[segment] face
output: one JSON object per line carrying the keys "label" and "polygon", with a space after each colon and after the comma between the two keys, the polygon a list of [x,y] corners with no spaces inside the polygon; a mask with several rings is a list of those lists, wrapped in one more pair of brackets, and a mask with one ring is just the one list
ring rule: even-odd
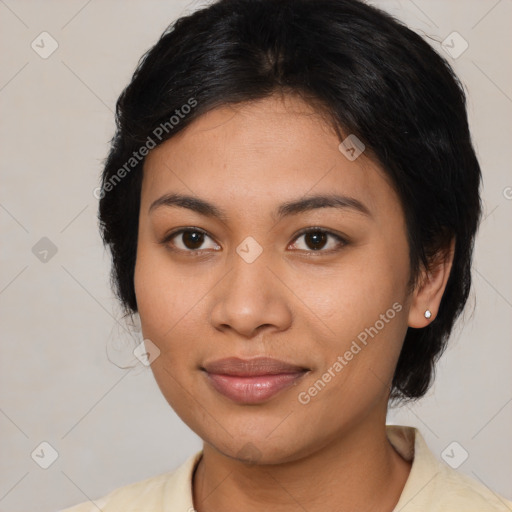
{"label": "face", "polygon": [[[228,457],[272,463],[287,462],[312,453],[373,418],[384,421],[390,384],[407,327],[410,299],[406,289],[410,277],[406,228],[399,199],[380,168],[367,159],[364,153],[352,162],[338,148],[340,141],[331,128],[312,108],[295,97],[272,97],[252,103],[218,108],[199,118],[177,135],[154,149],[145,160],[142,190],[135,279],[135,288],[143,335],[161,351],[151,366],[162,393],[181,419],[207,443]],[[250,366],[261,357],[276,359],[287,365],[268,363]],[[215,362],[232,357],[245,361],[225,365]],[[201,202],[178,198],[183,194]]]}

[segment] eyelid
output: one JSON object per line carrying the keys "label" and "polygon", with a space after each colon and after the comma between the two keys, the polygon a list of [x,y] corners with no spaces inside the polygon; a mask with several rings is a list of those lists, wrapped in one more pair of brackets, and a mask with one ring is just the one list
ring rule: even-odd
{"label": "eyelid", "polygon": [[190,250],[186,250],[170,246],[169,245],[170,240],[184,232],[190,231],[191,232],[198,232],[206,236],[215,242],[216,245],[219,245],[209,233],[205,230],[201,228],[193,226],[187,226],[189,227],[184,227],[173,230],[165,234],[161,241],[159,243],[175,251],[192,254],[199,255],[203,254],[205,251],[204,249]]}
{"label": "eyelid", "polygon": [[[329,229],[318,226],[309,226],[294,234],[291,242],[288,246],[293,245],[300,236],[313,232],[317,233],[319,232],[335,238],[342,247],[349,243],[349,239],[345,236]],[[187,231],[198,232],[203,234],[214,241],[218,245],[219,245],[207,231],[201,228],[193,226],[189,226],[187,227],[182,227],[165,234],[160,244],[167,246],[172,238]],[[327,250],[294,250],[299,252],[311,254],[327,254],[335,252],[339,250],[339,248]],[[206,251],[210,251],[205,249],[189,250],[180,249],[175,247],[169,247],[172,249],[183,253],[198,254],[202,254]]]}
{"label": "eyelid", "polygon": [[160,243],[166,243],[175,236],[182,233],[182,232],[189,231],[196,231],[206,235],[210,237],[211,238],[207,231],[201,228],[193,226],[190,226],[186,227],[178,228],[176,229],[166,233],[163,237]]}
{"label": "eyelid", "polygon": [[[349,244],[349,240],[346,236],[339,233],[333,231],[329,229],[318,226],[311,226],[301,230],[297,233],[293,237],[291,245],[301,236],[310,232],[321,233],[331,236],[337,240],[337,241],[342,247]],[[314,255],[321,254],[328,254],[339,251],[339,247],[328,250],[297,250],[303,252]]]}

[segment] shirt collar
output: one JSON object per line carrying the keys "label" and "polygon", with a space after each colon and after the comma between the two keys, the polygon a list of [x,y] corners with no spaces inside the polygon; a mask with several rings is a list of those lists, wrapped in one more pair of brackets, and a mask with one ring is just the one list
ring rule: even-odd
{"label": "shirt collar", "polygon": [[[396,425],[386,425],[386,434],[389,441],[398,453],[407,461],[412,461],[411,470],[394,512],[398,512],[406,507],[434,478],[440,471],[440,464],[428,447],[419,430],[415,427]],[[167,503],[177,506],[176,510],[188,511],[194,509],[193,505],[192,482],[194,471],[203,454],[202,450],[188,458],[176,471],[169,483],[165,493]]]}

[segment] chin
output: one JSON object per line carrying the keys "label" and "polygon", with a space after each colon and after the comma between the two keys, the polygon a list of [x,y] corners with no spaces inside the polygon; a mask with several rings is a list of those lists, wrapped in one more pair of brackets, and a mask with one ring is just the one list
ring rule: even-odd
{"label": "chin", "polygon": [[263,435],[252,437],[247,435],[242,438],[237,436],[218,442],[220,440],[205,440],[205,442],[214,448],[214,450],[226,457],[250,465],[277,465],[292,462],[300,459],[315,451],[313,446],[306,447],[297,445],[297,437],[291,434],[286,436],[282,436],[278,439],[271,440]]}

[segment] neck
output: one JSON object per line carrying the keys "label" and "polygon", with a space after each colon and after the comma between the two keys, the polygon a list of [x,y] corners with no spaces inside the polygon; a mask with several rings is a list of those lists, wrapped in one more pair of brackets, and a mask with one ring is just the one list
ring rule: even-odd
{"label": "neck", "polygon": [[404,460],[395,450],[386,437],[385,423],[378,424],[374,422],[357,426],[308,456],[287,463],[267,465],[248,464],[224,455],[205,442],[202,457],[195,472],[193,480],[193,493],[195,508],[198,512],[210,512],[242,510],[249,512],[278,508],[279,512],[295,511],[302,508],[310,512],[318,512],[328,510],[368,510],[383,512],[391,512],[398,501],[409,474],[411,463]]}

